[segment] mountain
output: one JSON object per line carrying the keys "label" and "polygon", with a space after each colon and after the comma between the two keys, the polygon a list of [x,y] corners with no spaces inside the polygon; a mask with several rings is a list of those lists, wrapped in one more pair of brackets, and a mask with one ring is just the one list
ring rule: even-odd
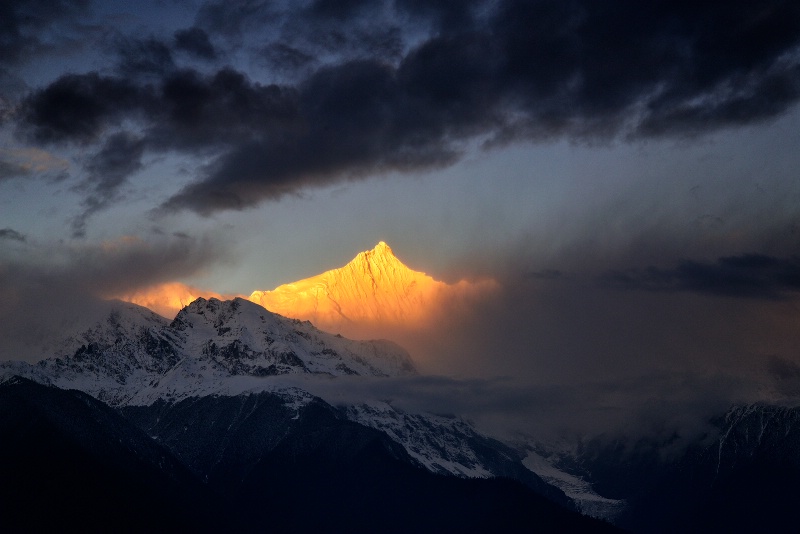
{"label": "mountain", "polygon": [[303,317],[315,324],[334,325],[341,323],[366,321],[399,322],[416,320],[447,285],[427,275],[411,270],[399,260],[385,242],[379,242],[372,250],[361,252],[346,265],[303,280],[280,286],[271,291],[254,291],[248,298],[274,312],[291,317]]}
{"label": "mountain", "polygon": [[[244,299],[225,301],[198,299],[182,310],[172,323],[138,306],[117,302],[104,320],[81,332],[66,333],[61,352],[37,363],[9,362],[0,363],[0,470],[4,483],[4,524],[15,530],[73,527],[80,530],[257,531],[295,532],[330,531],[366,532],[528,530],[534,525],[547,530],[613,531],[609,525],[576,514],[565,495],[523,467],[516,451],[480,434],[459,418],[406,413],[383,402],[361,403],[357,399],[335,406],[297,386],[357,380],[413,379],[415,371],[405,351],[386,341],[353,341],[319,331],[310,324],[282,317]],[[54,523],[36,511],[45,507],[64,515],[63,523]],[[147,509],[138,518],[127,520],[139,508]]]}
{"label": "mountain", "polygon": [[199,480],[166,448],[161,446],[114,410],[86,394],[41,385],[19,377],[0,380],[0,512],[4,532],[49,530],[90,532],[114,530],[133,531],[164,531],[199,530],[208,525],[214,525],[213,500]]}
{"label": "mountain", "polygon": [[[83,391],[131,416],[139,426],[178,456],[194,473],[205,481],[225,465],[220,459],[232,451],[237,443],[276,443],[302,410],[315,403],[328,404],[308,391],[312,387],[347,394],[347,382],[336,384],[331,379],[414,378],[416,371],[407,353],[389,341],[353,341],[317,330],[308,322],[284,318],[242,298],[228,301],[198,299],[182,310],[171,323],[144,308],[120,302],[103,321],[84,331],[64,336],[63,349],[55,356],[35,363],[11,362],[0,363],[0,376],[22,376],[39,383]],[[517,452],[480,434],[460,418],[407,413],[382,401],[349,397],[339,408],[339,417],[379,431],[405,450],[410,462],[431,472],[466,478],[503,476],[515,478],[553,501],[571,508],[570,499],[524,467]],[[251,463],[249,455],[263,456],[263,446],[233,453],[238,470]],[[259,413],[270,413],[265,422],[257,417]],[[182,449],[181,443],[188,443],[190,453]],[[197,443],[204,440],[208,442],[199,449]],[[273,404],[278,408],[263,411]]]}
{"label": "mountain", "polygon": [[578,478],[592,481],[593,490],[609,498],[625,502],[614,518],[615,524],[635,532],[797,532],[796,507],[800,499],[800,408],[757,404],[734,407],[710,421],[710,431],[677,451],[673,440],[657,441],[645,439],[628,440],[596,438],[581,444],[571,452],[539,451],[553,466]]}
{"label": "mountain", "polygon": [[[523,485],[510,480],[475,480],[435,475],[414,464],[403,448],[383,433],[348,420],[335,407],[313,400],[298,410],[285,406],[283,397],[270,393],[230,397],[211,396],[177,402],[187,420],[160,413],[150,430],[176,430],[170,437],[151,437],[138,426],[168,404],[161,400],[156,407],[130,407],[118,412],[82,392],[41,385],[16,376],[0,380],[0,508],[4,532],[57,531],[106,532],[264,532],[438,532],[445,530],[480,532],[489,530],[528,531],[534,524],[538,529],[584,532],[614,532],[611,526],[588,519],[554,504]],[[215,426],[225,435],[226,411],[239,421],[235,434],[218,441],[219,434],[204,433]],[[186,431],[195,421],[203,427],[200,432]],[[175,425],[160,422],[163,415]]]}
{"label": "mountain", "polygon": [[159,399],[178,400],[186,397],[213,394],[233,394],[255,388],[275,388],[274,383],[259,378],[281,375],[364,376],[408,376],[417,374],[409,356],[403,349],[387,340],[353,341],[318,330],[309,323],[276,315],[249,301],[239,298],[229,301],[198,299],[183,309],[172,322],[144,308],[128,303],[118,303],[106,318],[87,330],[66,335],[54,357],[44,359],[33,365],[20,362],[0,363],[0,374],[16,374],[44,384],[81,390],[113,406],[150,404]]}
{"label": "mountain", "polygon": [[358,328],[373,325],[416,325],[435,315],[448,299],[462,296],[479,295],[495,288],[495,281],[470,282],[462,281],[456,284],[448,284],[435,280],[427,274],[410,269],[399,260],[385,242],[379,242],[372,250],[361,252],[346,265],[300,281],[282,285],[270,291],[253,291],[249,299],[280,315],[307,320],[326,330],[343,332],[349,335],[360,335],[363,330]]}
{"label": "mountain", "polygon": [[[196,299],[170,321],[132,303],[107,302],[104,317],[87,327],[86,317],[70,323],[50,356],[36,363],[0,362],[0,511],[9,530],[72,528],[88,531],[109,529],[219,531],[223,526],[233,530],[316,531],[426,531],[549,530],[605,531],[610,526],[576,514],[574,510],[606,518],[634,532],[761,530],[795,532],[794,511],[800,495],[800,409],[760,405],[736,407],[712,421],[713,431],[676,453],[674,441],[590,439],[559,449],[539,445],[511,446],[483,435],[461,417],[403,411],[381,393],[419,379],[406,351],[389,341],[354,341],[318,330],[310,323],[277,315],[248,300]],[[51,521],[39,509],[52,510],[62,522]]]}

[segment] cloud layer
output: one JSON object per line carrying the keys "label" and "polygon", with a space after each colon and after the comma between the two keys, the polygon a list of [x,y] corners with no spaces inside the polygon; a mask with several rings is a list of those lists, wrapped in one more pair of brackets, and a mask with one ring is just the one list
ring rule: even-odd
{"label": "cloud layer", "polygon": [[[84,146],[95,153],[83,163],[87,179],[85,210],[75,221],[75,232],[80,235],[87,216],[119,199],[114,191],[140,167],[144,153],[204,154],[213,156],[188,185],[160,203],[159,213],[189,210],[206,215],[222,210],[242,210],[314,187],[389,171],[408,171],[448,165],[459,159],[467,143],[479,141],[488,147],[517,140],[645,138],[656,136],[693,136],[727,127],[745,125],[777,117],[800,98],[800,8],[791,2],[739,0],[711,6],[672,2],[518,0],[422,3],[413,1],[332,3],[320,0],[301,5],[266,2],[207,2],[197,11],[195,25],[161,36],[116,38],[113,69],[66,74],[26,95],[13,117],[21,136],[34,143]],[[11,2],[6,8],[7,63],[21,60],[24,51],[43,39],[47,20],[27,17],[28,4]],[[51,18],[67,22],[81,12],[82,2],[43,2],[53,6]],[[231,59],[242,55],[267,68],[258,70]]]}

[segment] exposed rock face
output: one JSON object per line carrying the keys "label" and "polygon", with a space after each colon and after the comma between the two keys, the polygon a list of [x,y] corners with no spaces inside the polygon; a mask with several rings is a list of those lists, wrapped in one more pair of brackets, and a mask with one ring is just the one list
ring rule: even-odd
{"label": "exposed rock face", "polygon": [[321,327],[334,328],[343,324],[358,322],[409,323],[420,320],[441,294],[451,287],[423,273],[411,270],[398,259],[386,243],[380,242],[371,251],[361,252],[345,266],[293,283],[282,285],[271,291],[254,291],[249,299],[270,310],[285,316],[306,319]]}

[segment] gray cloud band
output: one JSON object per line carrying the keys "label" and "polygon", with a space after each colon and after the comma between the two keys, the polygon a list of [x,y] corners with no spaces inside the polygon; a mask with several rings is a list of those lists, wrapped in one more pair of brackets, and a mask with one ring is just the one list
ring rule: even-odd
{"label": "gray cloud band", "polygon": [[[109,151],[100,138],[135,122],[144,152],[212,153],[217,155],[189,185],[161,203],[160,212],[190,210],[206,215],[222,210],[241,210],[309,188],[391,170],[410,171],[455,163],[465,143],[480,138],[487,147],[516,140],[622,138],[696,135],[722,128],[753,123],[781,115],[800,98],[800,8],[792,3],[739,1],[710,6],[670,2],[506,1],[497,3],[395,2],[367,37],[360,31],[374,10],[359,1],[333,7],[324,2],[276,15],[271,4],[255,2],[247,9],[207,2],[198,14],[198,25],[175,33],[171,40],[119,40],[116,74],[68,74],[26,96],[15,117],[20,134],[37,143],[76,143],[100,147],[93,162]],[[257,83],[250,75],[230,67],[200,71],[180,64],[181,54],[209,61],[219,57],[214,42],[231,36],[230,26],[243,32],[256,31],[245,22],[244,11],[252,19],[279,20],[284,28],[313,28],[315,37],[300,33],[293,37],[266,24],[264,62],[282,58],[279,70],[288,81],[272,84]],[[425,36],[412,39],[409,23]],[[130,167],[115,174],[117,181],[133,171]]]}

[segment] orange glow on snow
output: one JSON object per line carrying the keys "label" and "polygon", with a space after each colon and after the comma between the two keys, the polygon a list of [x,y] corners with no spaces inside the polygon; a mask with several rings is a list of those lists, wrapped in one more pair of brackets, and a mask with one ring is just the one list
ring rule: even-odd
{"label": "orange glow on snow", "polygon": [[[287,317],[309,321],[322,330],[341,334],[351,338],[393,338],[431,326],[441,318],[475,306],[499,289],[499,284],[493,280],[466,281],[450,284],[436,280],[427,274],[410,269],[397,259],[388,245],[382,241],[373,250],[360,253],[346,265],[306,279],[280,286],[271,291],[255,291],[247,298],[273,312]],[[176,282],[148,287],[131,293],[112,297],[146,307],[167,318],[173,318],[180,309],[199,297],[207,298],[230,299],[242,295],[225,295]]]}
{"label": "orange glow on snow", "polygon": [[226,295],[207,290],[203,290],[178,282],[172,282],[149,287],[125,295],[117,295],[113,297],[145,307],[167,318],[173,319],[178,311],[196,299],[202,297],[207,299],[212,297],[222,300],[232,299],[240,295]]}
{"label": "orange glow on snow", "polygon": [[306,279],[280,286],[271,291],[254,291],[248,298],[274,312],[285,316],[309,321],[322,330],[341,333],[349,337],[379,337],[385,334],[387,327],[414,328],[424,326],[440,314],[455,306],[460,306],[496,290],[499,286],[493,279],[474,282],[462,281],[456,284],[448,284],[436,280],[424,273],[411,270],[396,258],[388,245],[381,241],[373,250],[360,253],[346,265]]}

